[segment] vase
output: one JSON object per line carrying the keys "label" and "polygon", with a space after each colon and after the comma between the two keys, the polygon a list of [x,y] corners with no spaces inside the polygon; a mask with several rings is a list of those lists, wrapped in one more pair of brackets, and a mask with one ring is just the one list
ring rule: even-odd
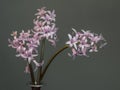
{"label": "vase", "polygon": [[31,90],[41,90],[41,88],[39,87],[31,87]]}
{"label": "vase", "polygon": [[32,90],[41,90],[41,87],[44,85],[30,85],[31,89]]}

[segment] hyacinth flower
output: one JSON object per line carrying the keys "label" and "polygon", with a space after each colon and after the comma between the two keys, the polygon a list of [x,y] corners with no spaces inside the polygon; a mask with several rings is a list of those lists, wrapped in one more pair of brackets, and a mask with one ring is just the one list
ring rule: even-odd
{"label": "hyacinth flower", "polygon": [[56,22],[55,16],[56,18],[55,10],[51,11],[50,10],[46,10],[46,8],[44,7],[40,9],[38,9],[38,12],[34,15],[36,15],[36,19],[33,20],[34,25],[34,29],[33,32],[37,35],[39,35],[37,36],[41,39],[47,39],[51,44],[51,45],[55,46],[56,45],[57,37],[56,33],[57,33],[58,28],[56,27],[55,20]]}
{"label": "hyacinth flower", "polygon": [[[97,52],[99,47],[100,48],[102,47],[100,46],[106,45],[106,41],[100,33],[100,35],[93,33],[89,32],[91,31],[86,31],[82,30],[81,32],[78,32],[74,29],[73,28],[74,35],[72,35],[68,34],[69,39],[70,40],[66,42],[67,46],[68,44],[69,46],[72,50],[72,54],[68,53],[69,56],[74,56],[72,57],[79,56],[88,56],[87,53],[90,52]],[[99,45],[98,43],[102,41],[103,42],[105,42]]]}
{"label": "hyacinth flower", "polygon": [[[87,30],[82,30],[78,32],[78,31],[73,28],[72,27],[73,32],[72,34],[68,34],[68,41],[66,41],[64,47],[55,52],[50,58],[47,62],[43,69],[44,62],[45,45],[46,47],[45,43],[46,41],[50,42],[50,45],[55,46],[56,46],[57,37],[57,33],[58,29],[55,24],[56,18],[55,10],[49,11],[51,10],[46,10],[46,8],[44,7],[40,9],[37,9],[38,12],[35,14],[36,18],[33,21],[34,26],[33,29],[28,30],[27,32],[23,30],[18,34],[18,33],[19,32],[15,31],[11,34],[12,38],[13,39],[8,39],[9,43],[9,47],[11,47],[15,49],[17,54],[16,53],[16,57],[20,57],[24,59],[27,63],[26,67],[25,68],[25,73],[29,73],[31,77],[31,81],[30,85],[32,89],[33,90],[40,90],[41,88],[41,83],[46,72],[49,67],[56,56],[60,54],[60,53],[68,48],[71,49],[71,53],[68,53],[68,55],[74,59],[78,56],[83,56],[87,57],[89,56],[88,54],[92,52],[98,52],[98,50],[106,45],[106,40],[103,38],[102,34],[99,35],[91,32]],[[40,54],[40,58],[39,60],[35,60],[38,55],[39,54]],[[37,76],[36,79],[34,73],[37,72]],[[35,66],[34,70],[33,68],[33,63]],[[38,50],[38,47],[40,47],[40,50]],[[98,43],[101,42],[103,43]]]}
{"label": "hyacinth flower", "polygon": [[15,35],[16,31],[11,34],[13,38],[13,40],[8,39],[9,43],[10,43],[9,46],[10,46],[15,49],[16,49],[17,55],[15,56],[20,57],[22,58],[30,63],[31,63],[31,61],[35,60],[34,57],[38,56],[37,49],[35,48],[37,48],[39,44],[35,42],[38,40],[34,40],[34,42],[31,37],[29,36],[31,36],[30,31],[26,32],[25,33],[23,29],[19,36],[16,34]]}

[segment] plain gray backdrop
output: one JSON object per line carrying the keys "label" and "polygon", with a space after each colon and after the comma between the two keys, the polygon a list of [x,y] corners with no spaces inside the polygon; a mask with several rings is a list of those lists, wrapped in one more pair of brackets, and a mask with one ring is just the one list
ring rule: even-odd
{"label": "plain gray backdrop", "polygon": [[56,20],[57,27],[59,27],[58,35],[59,39],[56,48],[52,47],[48,42],[46,47],[46,51],[45,59],[47,63],[47,58],[49,58],[53,53],[64,45],[67,39],[68,41],[67,34],[72,32],[71,28],[73,27],[79,31],[82,29],[89,30],[96,33],[102,33],[106,39],[108,44],[102,49],[97,53],[92,53],[89,58],[83,57],[78,57],[74,60],[66,55],[69,49],[60,54],[54,61],[49,68],[44,78],[45,85],[43,86],[42,90],[120,90],[120,52],[119,54],[120,46],[120,37],[119,39],[120,31],[120,20],[119,16],[120,12],[119,2],[116,0],[0,0],[0,90],[30,90],[29,86],[27,85],[30,81],[29,76],[24,73],[24,68],[26,63],[23,59],[15,57],[15,50],[8,47],[8,38],[10,38],[10,32],[17,30],[19,33],[23,28],[26,32],[28,28],[30,30],[33,26],[33,19],[35,18],[34,14],[38,11],[35,10],[44,6],[51,10],[55,9],[57,15]]}

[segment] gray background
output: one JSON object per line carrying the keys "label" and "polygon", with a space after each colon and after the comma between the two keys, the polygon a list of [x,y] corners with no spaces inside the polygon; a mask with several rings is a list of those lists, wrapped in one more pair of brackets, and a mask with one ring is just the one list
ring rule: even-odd
{"label": "gray background", "polygon": [[52,64],[48,70],[45,76],[44,81],[45,84],[42,90],[120,90],[120,56],[119,52],[120,48],[119,49],[120,44],[119,35],[120,31],[119,26],[120,20],[119,16],[120,12],[119,2],[116,0],[0,0],[0,90],[30,90],[30,88],[26,85],[29,81],[29,75],[24,74],[24,68],[26,64],[21,58],[15,58],[15,50],[8,47],[8,38],[10,38],[10,33],[15,30],[20,31],[23,29],[26,30],[32,28],[33,26],[32,20],[35,18],[34,14],[36,13],[36,9],[46,6],[48,10],[49,9],[56,9],[57,19],[56,23],[59,28],[58,34],[59,40],[57,43],[57,46],[54,50],[47,42],[46,55],[46,59],[50,57],[52,53],[53,53],[57,50],[64,45],[65,41],[68,40],[67,33],[71,33],[71,28],[74,27],[79,31],[82,29],[88,29],[94,32],[98,33],[102,33],[105,38],[107,39],[108,45],[102,49],[97,53],[92,53],[89,58],[83,57],[77,57],[75,61],[66,55],[69,50],[67,50],[58,56]]}

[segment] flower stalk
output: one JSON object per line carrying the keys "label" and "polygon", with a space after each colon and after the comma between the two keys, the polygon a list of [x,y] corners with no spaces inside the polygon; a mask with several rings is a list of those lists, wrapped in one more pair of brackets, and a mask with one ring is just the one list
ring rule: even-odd
{"label": "flower stalk", "polygon": [[43,70],[41,77],[41,81],[42,80],[48,68],[56,56],[69,47],[67,45],[65,46],[56,52],[49,60],[47,64]]}
{"label": "flower stalk", "polygon": [[35,83],[35,79],[33,69],[31,63],[28,63],[30,72],[31,79],[33,86]]}
{"label": "flower stalk", "polygon": [[[44,59],[45,46],[45,39],[43,39],[42,42],[40,52],[40,63],[42,63]],[[42,72],[42,67],[43,66],[39,67],[38,71],[37,82],[39,84],[40,84],[40,80]]]}

